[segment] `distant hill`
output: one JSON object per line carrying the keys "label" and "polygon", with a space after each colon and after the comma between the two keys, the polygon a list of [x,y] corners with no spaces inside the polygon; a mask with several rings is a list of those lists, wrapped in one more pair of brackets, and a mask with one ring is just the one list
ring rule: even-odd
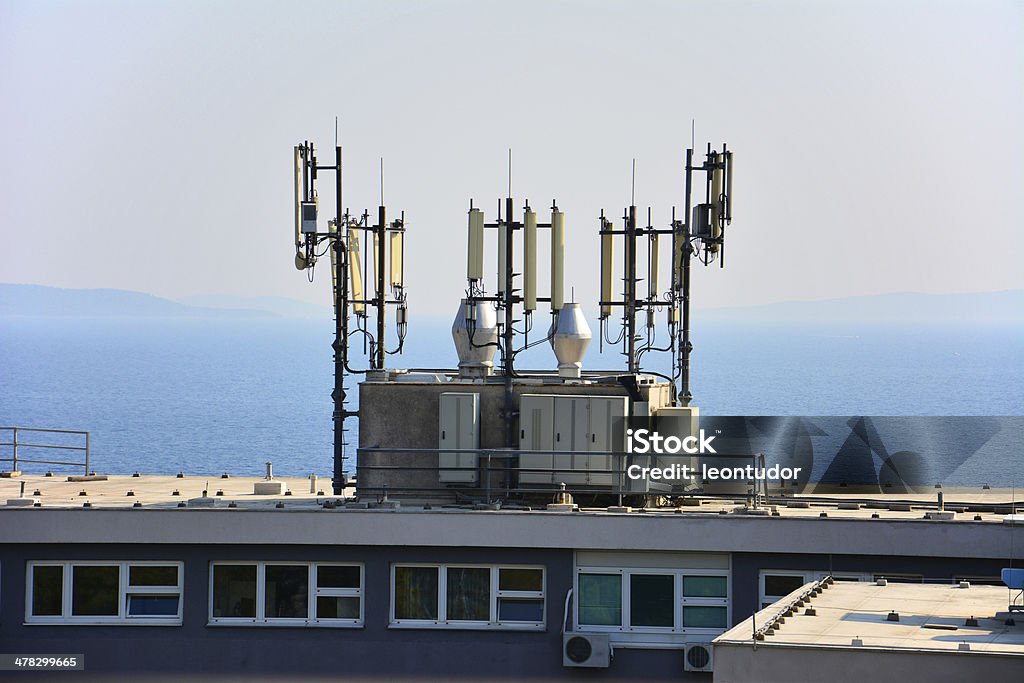
{"label": "distant hill", "polygon": [[842,322],[849,321],[868,322],[913,323],[936,322],[1024,324],[1024,290],[1008,290],[996,292],[949,294],[898,293],[809,301],[783,302],[758,306],[708,309],[699,312],[702,321],[812,322]]}
{"label": "distant hill", "polygon": [[212,308],[190,305],[139,292],[114,289],[67,289],[35,285],[0,283],[0,316],[71,317],[169,317],[268,318],[275,317],[273,313],[263,310]]}
{"label": "distant hill", "polygon": [[[916,323],[935,322],[1024,324],[1024,289],[998,292],[951,294],[898,293],[811,301],[798,301],[743,307],[703,309],[696,312],[702,322],[843,322]],[[65,289],[45,286],[0,283],[0,316],[160,317],[301,318],[330,320],[332,313],[330,307],[279,297],[248,297],[206,294],[172,300],[134,291],[111,289]],[[450,324],[449,316],[437,317],[441,323]]]}

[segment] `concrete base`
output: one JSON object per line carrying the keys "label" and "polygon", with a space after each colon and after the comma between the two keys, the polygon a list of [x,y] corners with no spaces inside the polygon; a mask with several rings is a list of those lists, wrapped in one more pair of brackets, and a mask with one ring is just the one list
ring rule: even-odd
{"label": "concrete base", "polygon": [[214,497],[196,497],[188,500],[188,507],[216,507],[218,499]]}
{"label": "concrete base", "polygon": [[14,470],[10,471],[0,471],[0,478],[10,478],[17,477],[21,476],[22,472],[18,470]]}
{"label": "concrete base", "polygon": [[287,489],[285,481],[268,480],[254,483],[254,495],[283,495]]}
{"label": "concrete base", "polygon": [[74,475],[66,477],[68,482],[79,482],[102,481],[108,481],[108,475],[99,475],[93,474],[91,475]]}
{"label": "concrete base", "polygon": [[607,508],[607,512],[614,513],[629,513],[633,511],[633,508],[628,506],[610,506]]}
{"label": "concrete base", "polygon": [[951,520],[955,519],[955,512],[951,511],[930,511],[925,513],[925,518],[933,520]]}
{"label": "concrete base", "polygon": [[564,512],[573,512],[578,510],[578,505],[574,504],[565,504],[551,503],[546,506],[547,511]]}
{"label": "concrete base", "polygon": [[40,501],[36,498],[26,497],[19,497],[17,498],[13,498],[6,501],[7,506],[14,507],[29,507]]}

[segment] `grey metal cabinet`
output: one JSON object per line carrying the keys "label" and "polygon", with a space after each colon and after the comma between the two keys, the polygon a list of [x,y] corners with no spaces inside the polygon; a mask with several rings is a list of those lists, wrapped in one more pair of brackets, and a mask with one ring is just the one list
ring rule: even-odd
{"label": "grey metal cabinet", "polygon": [[533,453],[521,454],[519,458],[520,475],[519,480],[521,485],[540,484],[551,484],[553,480],[553,456],[551,452],[554,447],[554,397],[549,395],[522,395],[520,402],[520,436],[519,449],[527,451],[548,451],[544,453]]}
{"label": "grey metal cabinet", "polygon": [[479,394],[448,392],[440,394],[439,417],[439,479],[441,483],[476,483],[479,477],[478,462],[480,411]]}
{"label": "grey metal cabinet", "polygon": [[626,417],[629,402],[627,397],[535,395],[523,395],[520,404],[520,450],[549,450],[551,454],[520,454],[520,468],[527,470],[520,473],[520,484],[556,484],[562,482],[572,485],[612,486],[617,479],[614,472],[617,461],[613,456],[590,454],[601,451],[621,451],[624,447],[621,436],[621,424],[616,424],[616,419]]}

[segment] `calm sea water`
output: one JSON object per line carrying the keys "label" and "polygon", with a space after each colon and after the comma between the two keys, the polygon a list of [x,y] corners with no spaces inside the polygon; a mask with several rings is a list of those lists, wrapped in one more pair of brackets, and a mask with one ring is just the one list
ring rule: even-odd
{"label": "calm sea water", "polygon": [[[0,319],[0,425],[76,429],[91,431],[93,469],[107,473],[129,472],[258,475],[270,459],[281,476],[331,473],[332,322],[325,320],[17,319]],[[708,323],[695,328],[692,386],[696,404],[708,415],[1024,415],[1024,328],[1001,326],[778,326]],[[405,355],[388,364],[398,367],[452,367],[456,360],[446,320],[413,321]],[[607,347],[599,357],[596,338],[586,360],[587,367],[621,367],[621,357]],[[547,346],[525,353],[518,367],[553,368],[555,362]],[[992,466],[1006,477],[1024,479],[1020,456]],[[667,361],[651,360],[649,370],[667,370]],[[45,466],[24,466],[25,471],[41,471]],[[353,444],[358,423],[351,419]]]}

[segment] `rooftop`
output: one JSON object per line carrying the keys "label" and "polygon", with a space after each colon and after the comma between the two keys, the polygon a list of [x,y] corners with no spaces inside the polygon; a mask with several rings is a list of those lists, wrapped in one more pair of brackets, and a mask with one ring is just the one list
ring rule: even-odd
{"label": "rooftop", "polygon": [[[934,585],[914,583],[867,583],[834,581],[779,621],[770,621],[788,608],[814,584],[809,584],[754,615],[759,629],[773,625],[772,632],[757,641],[757,647],[821,647],[847,649],[934,651],[949,651],[1024,656],[1024,614],[1016,613],[1016,625],[1007,625],[1010,596],[1007,588],[999,586]],[[747,619],[715,640],[716,644],[749,645],[753,643],[751,619]],[[814,615],[806,614],[809,607]]]}
{"label": "rooftop", "polygon": [[[356,501],[356,488],[347,488],[342,496],[332,495],[330,476],[300,478],[278,477],[273,481],[284,483],[285,494],[254,495],[255,485],[266,480],[261,477],[210,476],[120,475],[93,477],[24,474],[20,476],[0,479],[0,510],[13,507],[8,501],[19,497],[23,481],[26,498],[31,498],[43,508],[81,508],[87,503],[94,508],[124,508],[137,507],[167,509],[200,507],[258,509],[276,509],[279,502],[287,509],[320,510],[324,505],[366,508],[376,506],[377,496]],[[799,518],[921,520],[938,511],[935,493],[865,494],[830,494],[826,495],[802,494],[771,496],[767,505],[752,511],[736,498],[709,495],[688,497],[682,505],[614,513],[612,508],[580,506],[580,512],[643,515],[683,514],[688,515],[705,514]],[[1012,512],[1024,512],[1024,501],[1019,501],[1010,489],[971,487],[948,487],[943,489],[945,501],[946,521],[1002,523],[1013,520]],[[459,505],[403,498],[399,506],[405,511],[471,509],[495,509],[469,502]],[[505,506],[506,511],[526,511],[529,506]],[[545,510],[544,504],[532,505],[532,510]]]}

